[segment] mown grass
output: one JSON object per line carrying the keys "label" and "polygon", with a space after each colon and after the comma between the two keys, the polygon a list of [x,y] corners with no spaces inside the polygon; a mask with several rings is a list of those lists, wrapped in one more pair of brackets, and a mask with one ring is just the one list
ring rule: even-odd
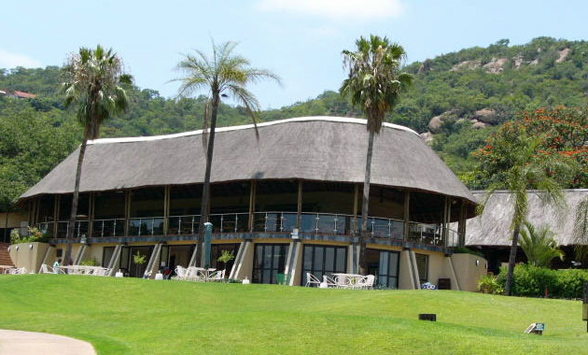
{"label": "mown grass", "polygon": [[[0,275],[0,328],[57,333],[91,342],[100,354],[324,354],[356,353],[449,354],[582,354],[588,349],[588,336],[585,323],[581,319],[581,302],[543,299],[515,298],[449,291],[361,291],[278,286],[180,282],[59,275]],[[523,330],[532,322],[544,322],[548,326],[543,336],[523,334]],[[418,321],[418,313],[437,313],[437,322]]]}

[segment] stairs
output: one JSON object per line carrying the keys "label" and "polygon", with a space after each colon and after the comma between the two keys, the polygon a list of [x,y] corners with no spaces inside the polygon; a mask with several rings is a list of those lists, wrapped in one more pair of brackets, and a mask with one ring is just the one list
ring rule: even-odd
{"label": "stairs", "polygon": [[7,243],[0,243],[0,265],[3,265],[14,266],[14,265],[11,259],[8,251],[8,247],[11,245]]}

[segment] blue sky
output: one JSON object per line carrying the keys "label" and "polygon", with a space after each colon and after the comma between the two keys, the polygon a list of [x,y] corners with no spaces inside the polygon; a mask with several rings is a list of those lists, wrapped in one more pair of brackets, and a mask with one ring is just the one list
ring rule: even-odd
{"label": "blue sky", "polygon": [[200,0],[141,1],[129,0],[19,0],[2,3],[0,17],[0,68],[25,67],[40,67],[64,64],[68,54],[83,46],[95,47],[97,43],[112,48],[123,58],[128,72],[133,75],[138,86],[159,91],[164,97],[176,96],[178,84],[170,81],[179,75],[174,69],[182,54],[196,48],[209,53],[212,38],[218,43],[231,40],[240,42],[235,51],[248,58],[255,67],[271,70],[283,78],[283,86],[267,83],[251,87],[264,109],[276,108],[312,98],[326,90],[337,90],[345,76],[341,59],[342,49],[353,49],[355,40],[370,33],[386,36],[405,47],[409,63],[474,46],[486,46],[506,37],[513,44],[523,44],[540,35],[579,41],[588,39],[588,27],[585,22],[588,9],[587,1],[505,0],[486,1],[462,0]]}

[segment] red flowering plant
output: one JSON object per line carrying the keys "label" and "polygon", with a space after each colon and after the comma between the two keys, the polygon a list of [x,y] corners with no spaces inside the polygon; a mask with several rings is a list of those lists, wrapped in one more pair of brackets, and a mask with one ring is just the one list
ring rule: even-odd
{"label": "red flowering plant", "polygon": [[[479,175],[487,185],[503,182],[504,173],[512,167],[517,154],[522,148],[518,146],[521,136],[527,136],[537,140],[534,156],[539,160],[549,160],[556,163],[545,172],[556,179],[565,188],[576,188],[588,186],[588,113],[587,109],[559,107],[554,109],[539,109],[535,111],[523,113],[513,121],[504,124],[498,132],[488,138],[487,145],[472,154],[481,162]],[[562,166],[566,164],[568,168]]]}

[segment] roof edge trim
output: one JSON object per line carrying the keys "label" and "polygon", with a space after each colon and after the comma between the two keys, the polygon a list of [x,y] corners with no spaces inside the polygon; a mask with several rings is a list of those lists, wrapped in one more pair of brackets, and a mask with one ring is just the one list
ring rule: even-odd
{"label": "roof edge trim", "polygon": [[[87,144],[128,143],[137,142],[154,141],[158,140],[169,139],[198,135],[202,134],[204,130],[195,130],[197,131],[192,131],[173,134],[153,136],[128,137],[112,138],[104,138],[92,140],[89,140]],[[333,116],[310,116],[308,117],[303,117],[265,122],[257,124],[257,127],[265,127],[285,123],[298,122],[321,121],[358,124],[367,125],[367,119],[352,118]],[[220,127],[215,130],[216,133],[242,130],[255,128],[253,124],[247,124],[238,126]],[[419,136],[418,133],[411,129],[400,125],[384,122],[383,125],[385,127],[409,132]]]}

